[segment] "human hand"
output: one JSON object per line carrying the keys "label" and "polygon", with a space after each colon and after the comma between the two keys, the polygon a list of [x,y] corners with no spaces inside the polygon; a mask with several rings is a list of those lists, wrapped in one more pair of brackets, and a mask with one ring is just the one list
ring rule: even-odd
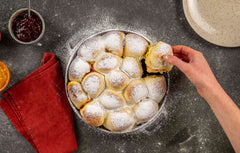
{"label": "human hand", "polygon": [[190,81],[194,84],[197,89],[198,93],[203,97],[215,88],[220,86],[216,79],[207,62],[202,53],[200,52],[185,46],[174,46],[172,47],[174,56],[168,55],[164,55],[164,60],[169,63],[174,65],[185,74]]}
{"label": "human hand", "polygon": [[185,46],[173,46],[173,56],[169,55],[164,55],[164,60],[169,63],[174,65],[184,73],[195,86],[198,92],[208,103],[222,126],[228,137],[232,145],[236,152],[240,153],[240,131],[239,133],[240,125],[240,111],[236,104],[232,100],[223,89],[217,81],[208,64],[202,53],[200,52]]}

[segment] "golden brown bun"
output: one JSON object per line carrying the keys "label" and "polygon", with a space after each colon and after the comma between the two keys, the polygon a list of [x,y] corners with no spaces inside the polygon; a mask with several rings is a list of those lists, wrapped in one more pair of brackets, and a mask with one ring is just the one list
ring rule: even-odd
{"label": "golden brown bun", "polygon": [[127,34],[125,39],[125,43],[124,56],[134,57],[139,58],[139,57],[142,58],[145,53],[148,47],[148,42],[142,37],[135,34]]}
{"label": "golden brown bun", "polygon": [[98,99],[101,104],[107,109],[114,109],[122,107],[125,105],[126,105],[125,99],[124,98],[121,93],[118,93],[112,90],[107,89],[100,95],[99,99]]}
{"label": "golden brown bun", "polygon": [[124,92],[124,96],[127,101],[128,105],[129,103],[130,105],[135,103],[147,97],[148,93],[148,90],[142,79],[138,79],[131,81],[127,87]]}
{"label": "golden brown bun", "polygon": [[83,88],[85,92],[86,91],[91,98],[95,98],[96,97],[102,92],[105,87],[104,75],[103,77],[103,75],[96,72],[92,72],[88,74],[83,78],[82,85]]}
{"label": "golden brown bun", "polygon": [[138,119],[138,121],[142,122],[146,122],[152,118],[157,112],[159,107],[157,103],[153,101],[148,99],[149,100],[144,100],[136,104],[133,108],[133,110],[137,119]]}
{"label": "golden brown bun", "polygon": [[109,52],[116,55],[121,57],[123,54],[123,42],[125,35],[123,32],[115,31],[111,32],[108,32],[102,36],[105,42],[105,46],[108,51]]}
{"label": "golden brown bun", "polygon": [[90,67],[89,63],[88,63],[84,61],[79,57],[76,57],[72,62],[70,65],[68,75],[70,81],[76,81],[80,82],[85,75],[86,73],[90,72]]}
{"label": "golden brown bun", "polygon": [[91,102],[91,103],[86,104],[80,111],[81,114],[85,121],[92,126],[97,127],[102,125],[104,121],[106,114],[105,110],[101,108],[101,106],[99,104]]}
{"label": "golden brown bun", "polygon": [[100,36],[96,36],[98,37],[94,37],[89,39],[80,46],[77,52],[77,55],[83,59],[83,60],[91,62],[95,61],[99,54],[105,51],[105,46],[104,42]]}
{"label": "golden brown bun", "polygon": [[173,55],[173,52],[171,46],[167,44],[162,42],[159,42],[149,47],[149,49],[146,55],[145,56],[145,61],[147,68],[147,72],[154,73],[159,72],[161,73],[169,71],[172,69],[173,65],[170,64],[164,61],[163,56],[166,55]]}
{"label": "golden brown bun", "polygon": [[148,76],[144,78],[145,82],[145,83],[147,86],[149,93],[148,92],[148,97],[152,99],[158,103],[161,101],[165,94],[167,89],[166,80],[164,76],[154,75],[152,76]]}
{"label": "golden brown bun", "polygon": [[109,129],[110,131],[117,132],[124,132],[129,131],[134,127],[135,121],[133,117],[132,116],[131,110],[130,108],[126,108],[121,111],[117,112],[110,112],[105,120],[103,124],[105,128]]}
{"label": "golden brown bun", "polygon": [[107,73],[112,70],[118,67],[120,63],[121,59],[119,56],[114,55],[110,53],[106,53],[102,55],[96,60],[96,62],[94,64],[94,70],[95,70],[102,73]]}
{"label": "golden brown bun", "polygon": [[124,89],[127,85],[129,81],[129,79],[126,74],[121,71],[117,70],[113,71],[112,71],[106,75],[106,83],[109,88],[115,90],[119,91]]}
{"label": "golden brown bun", "polygon": [[88,99],[87,96],[82,89],[82,88],[79,82],[73,81],[72,81],[68,83],[68,91],[69,97],[74,105],[75,105],[75,107],[79,109],[80,107],[86,103]]}
{"label": "golden brown bun", "polygon": [[143,72],[142,66],[141,63],[134,58],[130,57],[125,57],[122,62],[121,66],[120,67],[121,70],[126,73],[129,77],[136,78],[140,78],[142,76]]}

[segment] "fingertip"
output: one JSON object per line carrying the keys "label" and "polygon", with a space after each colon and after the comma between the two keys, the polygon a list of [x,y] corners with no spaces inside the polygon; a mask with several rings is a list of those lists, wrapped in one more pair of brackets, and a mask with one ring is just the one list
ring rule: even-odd
{"label": "fingertip", "polygon": [[164,55],[163,58],[164,60],[168,60],[169,59],[169,55]]}
{"label": "fingertip", "polygon": [[166,61],[168,63],[172,64],[172,60],[171,60],[173,56],[171,55],[164,55],[163,57],[164,61]]}
{"label": "fingertip", "polygon": [[[164,56],[165,61],[171,64],[175,65],[179,63],[180,62],[182,62],[182,60],[175,56],[169,55],[165,55],[165,58]],[[167,57],[166,58],[166,56],[167,56]]]}

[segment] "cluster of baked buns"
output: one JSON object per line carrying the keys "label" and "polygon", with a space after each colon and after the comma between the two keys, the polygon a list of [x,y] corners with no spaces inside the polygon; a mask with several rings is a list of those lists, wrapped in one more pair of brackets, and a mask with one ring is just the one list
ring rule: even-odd
{"label": "cluster of baked buns", "polygon": [[68,85],[68,94],[71,101],[80,112],[83,119],[89,124],[94,127],[103,126],[113,132],[121,132],[130,130],[135,126],[147,122],[158,112],[159,104],[165,95],[167,87],[165,77],[159,74],[155,75],[150,75],[143,78],[143,68],[141,63],[141,59],[145,59],[148,72],[163,72],[171,70],[172,66],[163,61],[162,56],[166,54],[172,54],[172,50],[170,45],[160,42],[152,46],[141,36],[131,33],[126,34],[120,31],[112,31],[101,35],[93,37],[84,42],[79,48],[77,52],[77,56],[74,58],[69,67],[68,76],[69,80]]}

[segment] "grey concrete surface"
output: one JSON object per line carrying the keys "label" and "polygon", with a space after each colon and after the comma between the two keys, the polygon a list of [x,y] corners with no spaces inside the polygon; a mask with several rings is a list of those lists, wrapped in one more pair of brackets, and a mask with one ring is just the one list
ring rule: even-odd
{"label": "grey concrete surface", "polygon": [[[56,54],[64,70],[70,54],[64,46],[73,35],[76,35],[70,43],[73,46],[81,39],[100,31],[113,28],[119,28],[131,30],[142,33],[153,41],[161,40],[174,45],[180,44],[189,46],[203,52],[219,82],[236,103],[240,107],[240,100],[239,96],[240,86],[240,48],[227,48],[221,47],[208,43],[197,35],[188,24],[184,15],[181,0],[71,0],[50,0],[32,1],[32,8],[36,10],[45,18],[46,30],[44,37],[38,43],[30,45],[22,45],[15,42],[10,36],[7,29],[8,20],[13,12],[28,5],[26,0],[0,0],[0,28],[2,35],[2,39],[0,42],[0,61],[3,61],[10,68],[11,78],[8,88],[12,86],[39,67],[41,58],[44,52],[52,52]],[[172,153],[178,152],[183,153],[230,153],[234,152],[227,138],[212,111],[205,101],[198,95],[194,87],[183,74],[175,66],[170,73],[171,77],[171,83],[166,108],[167,113],[164,117],[160,117],[154,124],[149,127],[149,132],[142,132],[120,135],[102,134],[87,125],[83,123],[74,114],[75,128],[79,148],[78,153],[149,153],[165,152]],[[35,152],[31,146],[17,131],[8,119],[0,108],[0,153],[30,153]]]}

